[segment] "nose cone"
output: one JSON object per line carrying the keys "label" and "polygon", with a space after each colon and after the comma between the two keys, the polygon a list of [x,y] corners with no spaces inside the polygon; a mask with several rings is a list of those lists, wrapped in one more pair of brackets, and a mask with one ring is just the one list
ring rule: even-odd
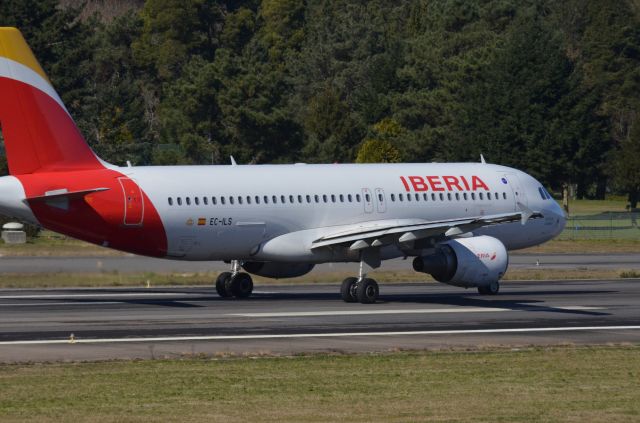
{"label": "nose cone", "polygon": [[549,206],[544,209],[543,215],[545,216],[545,220],[552,220],[553,232],[553,237],[557,236],[564,230],[566,223],[566,214],[560,205],[554,200],[551,200]]}

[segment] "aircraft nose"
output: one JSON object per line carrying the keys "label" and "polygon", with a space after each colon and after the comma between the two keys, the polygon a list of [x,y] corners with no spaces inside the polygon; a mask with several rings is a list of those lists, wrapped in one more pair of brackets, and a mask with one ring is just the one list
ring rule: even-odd
{"label": "aircraft nose", "polygon": [[563,231],[566,224],[567,216],[565,212],[562,208],[557,202],[553,201],[553,205],[546,210],[545,217],[547,218],[551,217],[553,219],[555,227],[555,232],[554,236],[559,234]]}

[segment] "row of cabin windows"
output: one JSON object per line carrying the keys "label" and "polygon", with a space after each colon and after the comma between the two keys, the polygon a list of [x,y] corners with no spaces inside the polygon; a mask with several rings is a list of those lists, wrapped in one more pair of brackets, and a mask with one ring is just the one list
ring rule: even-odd
{"label": "row of cabin windows", "polygon": [[[448,200],[451,201],[455,198],[456,201],[472,199],[472,202],[476,200],[476,192],[469,193],[465,192],[461,193],[458,192],[454,193],[448,192],[445,197],[445,193],[439,193],[437,196],[434,192],[430,194],[431,201],[435,201],[439,198],[440,201]],[[416,192],[413,197],[416,201],[425,201],[429,201],[429,194],[423,192],[422,196]],[[398,201],[402,202],[406,199],[407,202],[413,201],[412,196],[412,194],[405,194],[400,193],[397,197]],[[501,195],[497,192],[493,192],[493,199],[491,192],[486,192],[486,200],[499,200]],[[477,200],[485,200],[485,193],[481,192],[480,191],[477,195]],[[390,195],[392,203],[396,201],[396,196],[393,194]],[[505,200],[507,199],[507,195],[504,191],[501,196]]]}
{"label": "row of cabin windows", "polygon": [[[212,205],[239,204],[279,204],[287,204],[287,202],[291,204],[318,203],[322,202],[326,203],[330,202],[334,203],[338,202],[343,203],[346,201],[350,203],[355,202],[360,203],[362,199],[360,194],[351,195],[353,194],[327,195],[295,195],[265,196],[239,196],[235,197],[231,196],[209,197],[185,197],[183,202],[182,197],[176,197],[175,204],[179,205],[208,205],[210,202]],[[174,205],[174,201],[173,197],[168,197],[168,205]],[[365,200],[370,203],[371,199],[369,194],[365,194]]]}
{"label": "row of cabin windows", "polygon": [[[185,197],[183,202],[183,197],[175,197],[175,203],[179,206],[184,205],[210,205],[243,204],[279,204],[277,203],[286,204],[303,204],[337,202],[360,203],[362,199],[360,194],[319,195],[292,195],[253,196],[248,196],[192,197]],[[476,193],[465,193],[446,193],[448,194],[440,193],[437,197],[435,193],[431,193],[431,201],[435,201],[439,198],[442,202],[446,198],[451,202],[454,198],[457,200],[476,200]],[[413,194],[405,194],[401,193],[397,195],[397,200],[401,202],[406,201],[411,202],[413,197],[417,201],[421,201],[421,195],[417,193]],[[366,193],[363,197],[367,203],[371,202],[370,194]],[[430,196],[426,193],[422,193],[422,201],[428,201]],[[485,194],[481,192],[477,194],[477,199],[481,200],[485,199]],[[382,193],[377,193],[378,201],[383,202],[384,198]],[[169,196],[168,203],[170,206],[174,206],[174,198]],[[496,192],[493,195],[493,199],[500,200],[500,194]],[[486,193],[487,200],[492,200],[492,193],[490,192]],[[391,201],[396,202],[396,194],[390,194]],[[505,201],[507,198],[507,194],[503,191],[502,196]]]}

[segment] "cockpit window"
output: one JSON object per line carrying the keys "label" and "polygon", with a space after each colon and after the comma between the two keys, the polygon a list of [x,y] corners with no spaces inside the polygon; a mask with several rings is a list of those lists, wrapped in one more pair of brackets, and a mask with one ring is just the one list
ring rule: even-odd
{"label": "cockpit window", "polygon": [[552,197],[544,187],[539,187],[538,190],[542,198],[546,200],[552,199]]}

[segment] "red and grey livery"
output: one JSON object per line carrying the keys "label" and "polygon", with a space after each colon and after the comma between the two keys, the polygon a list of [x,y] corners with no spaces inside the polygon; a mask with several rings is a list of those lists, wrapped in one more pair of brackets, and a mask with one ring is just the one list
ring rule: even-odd
{"label": "red and grey livery", "polygon": [[429,273],[442,282],[464,287],[477,287],[481,293],[495,294],[508,263],[507,250],[532,246],[553,238],[563,229],[565,220],[561,209],[534,178],[516,169],[482,163],[351,165],[304,165],[119,167],[104,162],[90,149],[17,28],[0,28],[0,121],[11,176],[0,177],[0,212],[91,243],[138,254],[184,260],[230,260],[231,271],[222,273],[215,284],[220,296],[247,297],[254,286],[247,272],[274,278],[297,276],[309,272],[316,263],[348,261],[360,263],[358,277],[346,278],[340,289],[344,301],[374,302],[378,295],[378,285],[366,272],[379,267],[384,259],[414,256],[414,270]]}

